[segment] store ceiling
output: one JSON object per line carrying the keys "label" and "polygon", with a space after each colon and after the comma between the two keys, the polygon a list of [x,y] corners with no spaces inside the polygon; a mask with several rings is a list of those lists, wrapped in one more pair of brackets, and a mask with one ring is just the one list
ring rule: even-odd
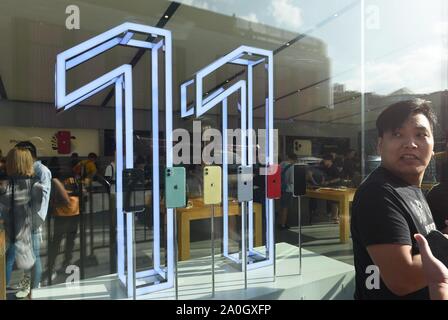
{"label": "store ceiling", "polygon": [[[171,2],[159,0],[139,0],[135,1],[108,0],[106,6],[104,1],[56,1],[36,0],[32,1],[2,0],[0,7],[0,27],[3,39],[0,43],[0,74],[9,100],[54,102],[54,66],[56,54],[115,26],[125,21],[131,21],[155,26],[160,21]],[[280,121],[303,120],[331,124],[360,125],[360,101],[358,92],[334,92],[334,109],[328,108],[330,101],[330,88],[332,84],[330,72],[331,59],[328,55],[325,42],[307,35],[275,55],[275,98],[275,118]],[[241,45],[247,45],[272,50],[276,50],[292,39],[296,38],[298,34],[264,25],[251,23],[235,17],[221,15],[181,4],[164,28],[173,32],[173,105],[175,110],[179,110],[179,85],[201,68]],[[68,75],[68,89],[74,89],[119,65],[130,62],[136,53],[136,49],[116,48],[80,66]],[[149,55],[145,54],[134,70],[134,104],[140,108],[150,108]],[[65,26],[65,7],[71,4],[78,4],[81,14],[81,30],[67,30]],[[265,95],[265,75],[261,65],[255,70],[254,97],[254,106],[262,106]],[[208,79],[207,91],[243,69],[230,65]],[[86,104],[100,105],[104,102],[107,90],[90,99]],[[377,111],[366,114],[366,122],[373,121],[377,115]],[[255,110],[255,116],[264,117],[264,107]],[[232,107],[228,109],[230,113],[237,114],[234,98]],[[113,107],[113,99],[107,104]]]}

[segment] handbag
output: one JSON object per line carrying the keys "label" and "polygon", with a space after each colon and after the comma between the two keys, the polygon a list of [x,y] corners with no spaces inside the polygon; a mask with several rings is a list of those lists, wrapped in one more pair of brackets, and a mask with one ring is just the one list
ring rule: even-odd
{"label": "handbag", "polygon": [[62,206],[55,206],[53,214],[56,216],[74,216],[79,215],[79,198],[76,196],[69,196],[70,202],[68,205]]}
{"label": "handbag", "polygon": [[[71,216],[75,216],[80,214],[79,206],[80,200],[77,191],[78,186],[71,177],[63,181],[64,189],[67,190],[67,189],[74,192],[69,193],[69,202],[68,204],[63,201],[63,196],[58,188],[55,187],[55,184],[52,185],[50,200],[51,204],[51,211],[54,216],[64,217]],[[61,192],[67,192],[63,191]]]}
{"label": "handbag", "polygon": [[34,266],[36,258],[35,257],[32,246],[31,237],[30,237],[29,241],[27,241],[19,240],[14,243],[15,249],[15,260],[17,267],[18,268],[24,270],[28,270],[32,268]]}

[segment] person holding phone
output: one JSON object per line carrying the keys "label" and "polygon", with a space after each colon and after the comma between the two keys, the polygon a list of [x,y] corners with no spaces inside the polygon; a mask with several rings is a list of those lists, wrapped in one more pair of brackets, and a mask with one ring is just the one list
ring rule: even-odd
{"label": "person holding phone", "polygon": [[[421,185],[425,171],[433,155],[434,141],[433,131],[436,123],[436,118],[429,102],[419,99],[396,102],[383,110],[376,122],[378,133],[377,151],[381,157],[381,165],[370,174],[357,190],[353,202],[351,222],[351,231],[353,242],[356,287],[355,299],[429,299],[428,282],[425,276],[417,243],[413,235],[419,233],[425,236],[436,228],[431,212],[421,189]],[[379,277],[378,285],[372,285],[371,278]],[[376,271],[372,276],[372,265]]]}
{"label": "person holding phone", "polygon": [[293,204],[294,176],[294,164],[297,158],[295,154],[290,151],[287,155],[287,159],[280,164],[281,168],[281,188],[280,209],[280,213],[278,219],[279,226],[280,230],[286,230],[290,228],[287,223],[289,210],[293,207],[294,203]]}

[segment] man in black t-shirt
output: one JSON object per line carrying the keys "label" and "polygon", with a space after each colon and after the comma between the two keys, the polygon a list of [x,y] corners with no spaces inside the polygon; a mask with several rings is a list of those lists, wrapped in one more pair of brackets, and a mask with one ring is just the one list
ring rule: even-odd
{"label": "man in black t-shirt", "polygon": [[429,104],[420,99],[395,103],[385,109],[377,119],[378,138],[378,152],[382,159],[381,166],[370,174],[358,189],[355,195],[351,222],[356,278],[355,299],[430,299],[427,288],[428,284],[423,272],[422,262],[414,234],[419,233],[424,236],[434,229],[435,225],[428,205],[420,188],[424,173],[432,157],[434,144],[433,131],[436,119]]}
{"label": "man in black t-shirt", "polygon": [[[324,181],[320,184],[323,186],[334,186],[340,183],[340,173],[335,164],[335,158],[330,154],[323,155],[323,159],[318,169],[323,172],[324,176]],[[338,203],[333,201],[327,201],[327,209],[330,213],[331,220],[335,223],[339,223],[339,210]]]}
{"label": "man in black t-shirt", "polygon": [[340,173],[335,164],[335,160],[331,154],[327,154],[323,156],[323,160],[320,164],[319,169],[320,170],[324,173],[325,178],[323,184],[321,185],[328,186],[334,185],[340,182]]}
{"label": "man in black t-shirt", "polygon": [[356,151],[352,149],[350,149],[345,153],[342,172],[341,177],[345,179],[352,180],[358,170],[357,165],[356,155]]}

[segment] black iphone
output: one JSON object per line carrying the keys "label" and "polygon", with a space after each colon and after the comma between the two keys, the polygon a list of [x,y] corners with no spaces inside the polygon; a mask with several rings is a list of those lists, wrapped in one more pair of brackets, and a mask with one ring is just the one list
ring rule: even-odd
{"label": "black iphone", "polygon": [[430,248],[434,256],[438,259],[448,267],[448,240],[440,231],[436,230],[432,230],[426,237],[427,240]]}

